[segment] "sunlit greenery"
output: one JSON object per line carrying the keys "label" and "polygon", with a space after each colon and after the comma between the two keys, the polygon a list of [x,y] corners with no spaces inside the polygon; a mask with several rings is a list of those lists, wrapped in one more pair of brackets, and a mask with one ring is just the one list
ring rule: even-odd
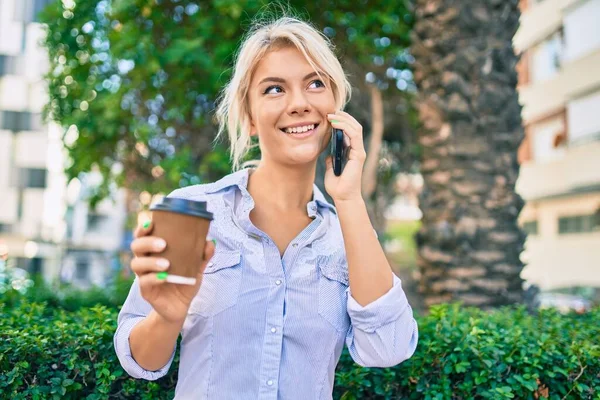
{"label": "sunlit greenery", "polygon": [[415,235],[420,227],[420,221],[397,221],[389,223],[386,235],[386,247],[387,253],[393,262],[393,265],[401,269],[416,269],[417,249],[415,239]]}
{"label": "sunlit greenery", "polygon": [[[212,143],[216,132],[212,113],[219,91],[230,76],[233,55],[255,14],[267,11],[280,16],[282,9],[310,20],[332,39],[357,91],[352,107],[368,129],[368,95],[361,87],[376,85],[383,91],[393,113],[387,119],[392,127],[405,116],[409,107],[402,99],[414,88],[410,64],[413,60],[407,50],[412,17],[407,4],[395,1],[325,1],[317,2],[289,1],[289,6],[264,7],[271,2],[264,0],[213,0],[209,1],[173,0],[126,0],[76,1],[56,0],[43,12],[42,21],[47,24],[48,33],[44,43],[50,55],[49,89],[50,99],[46,113],[65,128],[65,142],[70,158],[67,168],[68,177],[73,178],[91,170],[100,171],[105,179],[93,194],[93,202],[108,195],[111,182],[137,190],[147,190],[152,193],[166,192],[180,186],[214,180],[229,172],[230,166],[225,143],[213,149]],[[401,142],[403,130],[392,128],[386,138],[391,144]]]}

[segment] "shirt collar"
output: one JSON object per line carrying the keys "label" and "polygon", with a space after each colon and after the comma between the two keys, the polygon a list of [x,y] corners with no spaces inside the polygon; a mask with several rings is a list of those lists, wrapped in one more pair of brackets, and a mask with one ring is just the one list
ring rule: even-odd
{"label": "shirt collar", "polygon": [[319,188],[316,184],[313,184],[313,201],[314,201],[318,204],[323,207],[324,207],[331,209],[335,214],[336,210],[335,207],[330,203],[328,202],[323,194]]}
{"label": "shirt collar", "polygon": [[[208,185],[205,193],[215,193],[219,191],[236,185],[243,194],[247,193],[247,188],[249,173],[249,167],[232,173],[213,183]],[[308,203],[307,208],[309,212],[309,215],[316,210],[311,210],[311,206],[313,202],[323,208],[328,208],[334,212],[336,211],[334,206],[328,202],[323,194],[316,184],[313,184],[313,200]]]}
{"label": "shirt collar", "polygon": [[248,176],[248,169],[243,169],[236,172],[230,174],[215,182],[208,185],[206,189],[205,193],[215,193],[221,190],[234,186],[238,186],[242,190],[247,188]]}

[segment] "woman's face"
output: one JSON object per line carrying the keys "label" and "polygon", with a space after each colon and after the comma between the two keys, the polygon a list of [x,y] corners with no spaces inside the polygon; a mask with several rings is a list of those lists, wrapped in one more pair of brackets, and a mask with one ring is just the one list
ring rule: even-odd
{"label": "woman's face", "polygon": [[[291,166],[313,163],[329,143],[331,128],[326,114],[335,112],[335,101],[330,81],[323,82],[301,53],[293,46],[270,51],[258,64],[250,85],[249,95],[251,118],[251,135],[258,135],[262,156],[278,164]],[[321,73],[324,79],[326,74]]]}

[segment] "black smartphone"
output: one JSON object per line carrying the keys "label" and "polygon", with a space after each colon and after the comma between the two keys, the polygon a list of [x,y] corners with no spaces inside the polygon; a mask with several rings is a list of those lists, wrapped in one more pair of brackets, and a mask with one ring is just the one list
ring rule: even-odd
{"label": "black smartphone", "polygon": [[331,152],[333,164],[333,169],[335,176],[340,176],[342,172],[344,165],[346,161],[346,147],[344,141],[344,134],[343,130],[334,128],[332,129],[331,148]]}

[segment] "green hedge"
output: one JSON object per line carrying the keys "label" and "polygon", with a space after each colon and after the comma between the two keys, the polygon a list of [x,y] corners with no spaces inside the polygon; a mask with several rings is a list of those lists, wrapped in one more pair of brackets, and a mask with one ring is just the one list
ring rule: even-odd
{"label": "green hedge", "polygon": [[[434,307],[428,316],[419,317],[420,341],[415,355],[400,366],[386,369],[362,368],[353,363],[345,351],[338,367],[334,399],[424,399],[518,398],[527,399],[600,398],[600,349],[598,339],[600,335],[600,307],[584,315],[563,315],[551,310],[545,310],[536,315],[529,315],[524,308],[506,308],[490,313],[454,304]],[[114,352],[112,341],[116,325],[117,309],[100,306],[70,311],[23,299],[9,304],[0,301],[0,397],[14,399],[79,399],[172,399],[177,376],[178,355],[168,376],[155,382],[129,379],[120,366]]]}
{"label": "green hedge", "polygon": [[[16,307],[20,302],[45,303],[51,308],[59,308],[68,311],[75,311],[81,308],[88,308],[97,305],[102,305],[112,308],[120,307],[124,302],[128,294],[133,281],[133,277],[128,278],[117,275],[107,288],[94,286],[88,289],[79,289],[67,283],[54,282],[49,284],[39,275],[31,276],[31,283],[28,289],[21,291],[13,290],[10,284],[10,269],[4,280],[0,278],[0,301],[10,307]],[[2,272],[0,267],[0,276]]]}

